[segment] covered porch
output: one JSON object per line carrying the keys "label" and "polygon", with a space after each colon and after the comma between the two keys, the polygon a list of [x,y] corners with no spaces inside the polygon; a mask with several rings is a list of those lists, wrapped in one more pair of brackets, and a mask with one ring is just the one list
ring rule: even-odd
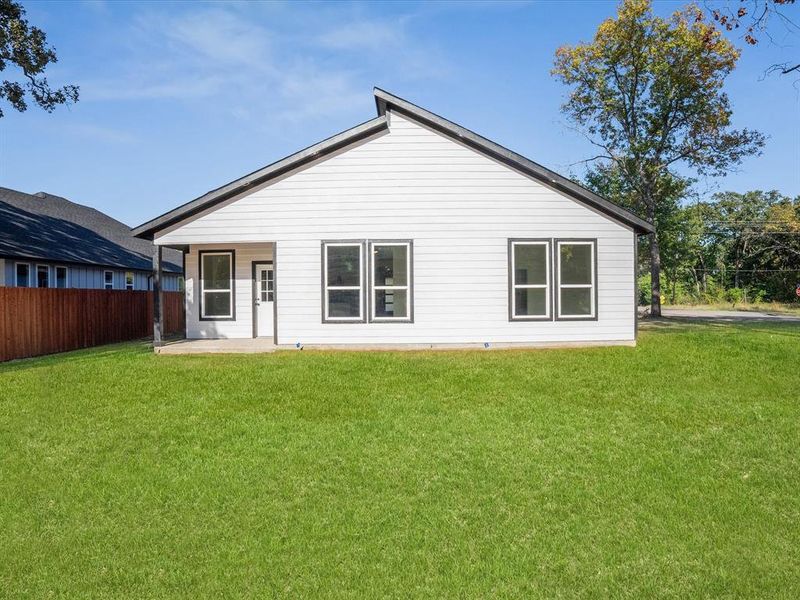
{"label": "covered porch", "polygon": [[158,353],[249,352],[269,351],[276,340],[275,314],[276,310],[275,242],[270,241],[249,243],[206,243],[180,246],[184,253],[185,286],[186,340],[168,343],[163,334],[162,269],[162,246],[158,245],[154,259],[154,346]]}

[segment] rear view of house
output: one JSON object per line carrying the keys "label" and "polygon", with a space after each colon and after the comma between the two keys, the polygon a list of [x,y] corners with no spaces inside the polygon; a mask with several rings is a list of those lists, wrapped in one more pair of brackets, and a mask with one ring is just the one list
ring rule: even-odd
{"label": "rear view of house", "polygon": [[377,117],[224,186],[136,228],[134,233],[162,247],[186,251],[186,333],[189,338],[270,338],[279,346],[446,345],[450,344],[527,345],[570,343],[634,343],[636,332],[636,236],[653,231],[650,224],[559,175],[468,130],[389,93],[376,89]]}

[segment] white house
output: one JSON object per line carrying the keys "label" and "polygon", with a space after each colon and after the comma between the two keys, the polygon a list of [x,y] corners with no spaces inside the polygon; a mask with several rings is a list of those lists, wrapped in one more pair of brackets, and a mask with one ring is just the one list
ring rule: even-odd
{"label": "white house", "polygon": [[379,116],[210,192],[134,229],[135,235],[154,241],[157,246],[185,250],[187,338],[270,338],[279,346],[461,345],[524,346],[572,343],[636,343],[636,236],[653,231],[651,224],[542,166],[441,117],[382,90],[374,90]]}

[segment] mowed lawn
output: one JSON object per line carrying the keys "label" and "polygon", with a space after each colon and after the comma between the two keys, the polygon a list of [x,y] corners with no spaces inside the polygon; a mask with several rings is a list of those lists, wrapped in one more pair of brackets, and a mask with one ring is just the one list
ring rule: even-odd
{"label": "mowed lawn", "polygon": [[524,597],[800,597],[800,325],[655,326],[641,333],[639,346],[566,350],[382,353],[283,352],[271,355],[156,357],[142,344],[119,345],[0,366],[0,595],[15,597]]}

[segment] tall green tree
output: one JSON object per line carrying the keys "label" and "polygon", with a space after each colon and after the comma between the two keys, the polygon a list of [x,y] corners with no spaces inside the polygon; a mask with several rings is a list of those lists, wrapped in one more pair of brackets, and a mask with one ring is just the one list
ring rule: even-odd
{"label": "tall green tree", "polygon": [[[697,241],[697,233],[698,221],[680,209],[681,202],[687,195],[694,181],[665,171],[658,183],[661,198],[656,207],[655,221],[659,223],[659,245],[662,269],[668,274],[674,301],[676,274],[693,262],[693,250]],[[631,187],[629,180],[614,163],[607,163],[594,166],[588,170],[584,181],[587,186],[597,193],[632,211],[637,212],[639,204],[637,191]],[[647,249],[640,240],[640,255],[644,256]]]}
{"label": "tall green tree", "polygon": [[759,153],[765,138],[756,131],[731,129],[731,104],[723,89],[724,81],[735,67],[740,54],[698,8],[693,6],[677,11],[668,20],[654,15],[650,0],[622,0],[616,17],[602,22],[591,42],[557,49],[553,74],[572,89],[562,109],[571,121],[600,151],[591,159],[614,165],[632,193],[636,211],[655,224],[656,233],[651,236],[650,259],[652,283],[651,314],[661,315],[661,303],[659,230],[663,227],[662,207],[670,196],[664,185],[670,185],[677,169],[681,167],[700,174],[721,175],[750,155]]}
{"label": "tall green tree", "polygon": [[[57,62],[56,50],[47,45],[46,35],[39,27],[31,26],[25,18],[25,9],[15,0],[0,0],[0,73],[10,66],[16,66],[19,70],[15,78],[0,80],[0,99],[5,100],[16,110],[23,112],[28,108],[28,96],[40,107],[48,112],[52,112],[57,105],[77,102],[79,95],[79,88],[74,85],[66,85],[60,88],[52,89],[43,73],[49,64]],[[0,107],[0,118],[5,114]]]}

